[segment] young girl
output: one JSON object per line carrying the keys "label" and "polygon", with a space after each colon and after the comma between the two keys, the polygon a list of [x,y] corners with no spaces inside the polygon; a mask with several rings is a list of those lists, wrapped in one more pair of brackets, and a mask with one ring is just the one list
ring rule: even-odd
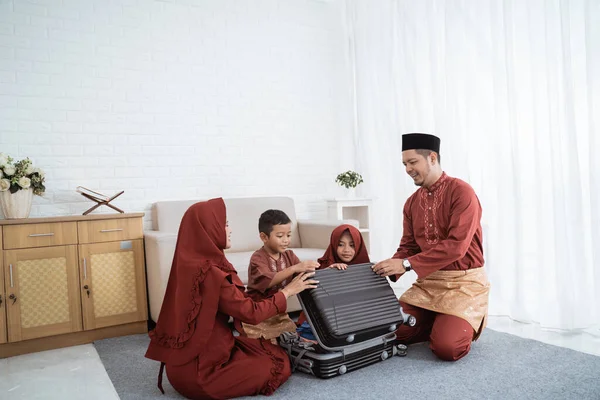
{"label": "young girl", "polygon": [[[361,264],[371,262],[360,231],[356,227],[347,224],[343,224],[334,229],[330,238],[330,243],[323,256],[318,259],[319,269],[334,268],[341,270],[347,269],[349,265]],[[307,322],[304,327],[301,325],[307,321],[304,312],[301,312],[298,318],[297,325],[301,327],[299,333],[304,336],[310,329]],[[310,339],[310,335],[305,336]]]}
{"label": "young girl", "polygon": [[360,231],[352,225],[345,224],[339,226],[333,230],[330,239],[330,243],[323,256],[318,259],[319,265],[319,269],[332,268],[336,268],[342,270],[346,269],[350,265],[370,262],[369,256],[367,251]]}

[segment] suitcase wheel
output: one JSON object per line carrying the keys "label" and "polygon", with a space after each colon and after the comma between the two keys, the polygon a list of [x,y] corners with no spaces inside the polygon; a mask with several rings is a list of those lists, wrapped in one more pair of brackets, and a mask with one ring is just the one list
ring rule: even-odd
{"label": "suitcase wheel", "polygon": [[384,350],[381,355],[381,359],[384,360],[386,360],[389,356],[388,352]]}
{"label": "suitcase wheel", "polygon": [[345,374],[347,371],[347,367],[344,365],[343,365],[339,367],[338,372],[341,375]]}
{"label": "suitcase wheel", "polygon": [[401,357],[405,357],[407,354],[407,346],[402,344],[399,344],[396,346],[397,352],[396,354]]}

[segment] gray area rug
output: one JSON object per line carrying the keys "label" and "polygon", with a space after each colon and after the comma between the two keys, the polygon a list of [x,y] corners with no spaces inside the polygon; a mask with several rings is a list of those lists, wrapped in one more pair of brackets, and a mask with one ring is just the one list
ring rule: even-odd
{"label": "gray area rug", "polygon": [[[426,344],[410,345],[407,358],[394,357],[383,362],[327,380],[323,380],[297,372],[270,398],[281,399],[452,399],[562,399],[600,399],[600,357],[595,356],[487,329],[479,340],[473,344],[470,354],[461,360],[451,363],[437,360]],[[149,339],[147,335],[134,335],[125,337],[106,339],[94,343],[102,361],[121,399],[184,399],[169,384],[165,373],[163,383],[166,394],[162,395],[156,386],[159,363],[144,358]]]}

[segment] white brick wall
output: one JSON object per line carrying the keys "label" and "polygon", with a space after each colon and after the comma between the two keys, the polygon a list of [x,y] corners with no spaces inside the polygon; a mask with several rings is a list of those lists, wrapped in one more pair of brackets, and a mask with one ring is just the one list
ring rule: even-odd
{"label": "white brick wall", "polygon": [[126,192],[114,203],[127,211],[147,211],[146,226],[150,224],[150,204],[158,200],[222,196],[289,195],[295,198],[299,217],[325,217],[324,199],[340,193],[333,180],[339,171],[353,166],[352,123],[345,34],[340,3],[311,0],[29,0],[0,0],[0,151],[19,158],[28,156],[47,171],[47,195],[35,199],[31,216],[78,214],[92,205],[74,191],[78,184],[110,194],[122,189]]}

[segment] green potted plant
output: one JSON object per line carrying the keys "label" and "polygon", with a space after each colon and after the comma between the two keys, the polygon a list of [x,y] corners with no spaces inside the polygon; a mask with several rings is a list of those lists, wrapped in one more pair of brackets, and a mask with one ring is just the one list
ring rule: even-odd
{"label": "green potted plant", "polygon": [[42,196],[45,191],[45,176],[43,171],[38,168],[34,168],[30,159],[28,158],[15,162],[13,158],[0,152],[0,206],[6,219],[28,218],[31,209],[32,195]]}
{"label": "green potted plant", "polygon": [[347,188],[349,197],[354,197],[355,193],[355,189],[359,184],[363,183],[363,179],[360,174],[352,170],[348,170],[348,171],[338,174],[335,181],[341,186]]}

